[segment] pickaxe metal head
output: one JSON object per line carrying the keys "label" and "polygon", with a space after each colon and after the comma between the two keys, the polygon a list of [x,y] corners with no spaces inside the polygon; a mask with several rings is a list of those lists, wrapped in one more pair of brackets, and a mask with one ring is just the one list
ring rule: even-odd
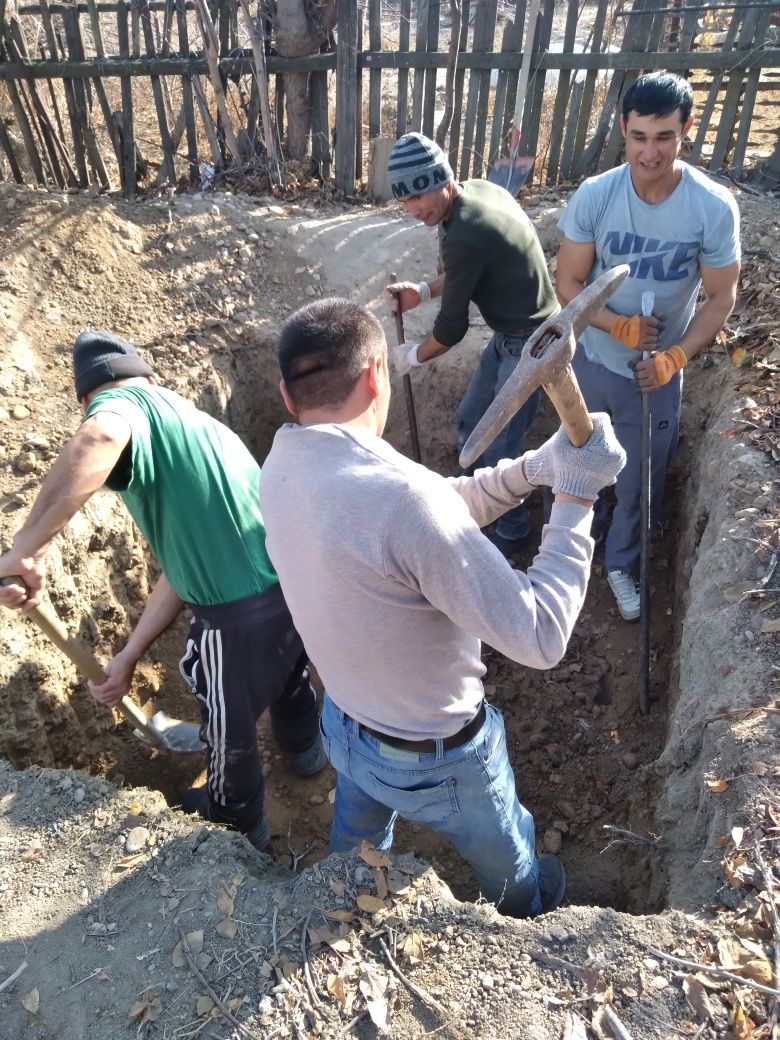
{"label": "pickaxe metal head", "polygon": [[554,387],[558,381],[569,373],[577,338],[608,301],[629,273],[629,265],[621,265],[607,271],[587,287],[563,308],[544,322],[527,341],[515,368],[467,440],[460,453],[460,465],[465,469],[479,458],[536,389],[542,386]]}

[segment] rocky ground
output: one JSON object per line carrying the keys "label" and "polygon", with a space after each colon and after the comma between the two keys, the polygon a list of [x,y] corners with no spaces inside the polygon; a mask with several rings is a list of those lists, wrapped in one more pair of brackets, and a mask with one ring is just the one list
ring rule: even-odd
{"label": "rocky ground", "polygon": [[[777,614],[778,440],[777,201],[740,194],[747,257],[738,312],[712,353],[689,368],[684,435],[669,491],[669,530],[655,550],[653,585],[653,712],[643,719],[637,712],[637,631],[618,619],[597,559],[587,603],[564,663],[545,674],[519,668],[486,649],[488,696],[503,710],[521,795],[536,816],[540,847],[561,851],[570,878],[568,907],[534,924],[507,922],[486,908],[457,902],[476,898],[470,871],[449,848],[418,827],[400,826],[396,846],[433,864],[325,858],[333,773],[304,782],[289,773],[261,723],[273,857],[259,856],[237,836],[203,828],[167,807],[203,771],[200,759],[150,752],[90,699],[72,667],[29,623],[7,614],[0,629],[0,751],[11,765],[0,774],[0,984],[26,960],[27,969],[0,993],[4,1036],[227,1036],[242,1026],[256,1036],[375,1036],[386,1013],[393,1036],[544,1037],[621,1036],[614,1015],[635,1039],[670,1035],[769,1037],[767,994],[666,961],[649,947],[771,984],[777,814]],[[272,347],[283,316],[311,297],[336,292],[364,302],[382,316],[381,289],[393,275],[417,279],[436,270],[436,237],[390,208],[338,204],[311,195],[295,202],[207,194],[138,202],[28,192],[0,184],[0,227],[11,262],[0,273],[0,315],[4,363],[0,377],[0,538],[9,542],[52,459],[77,424],[68,350],[81,328],[107,328],[129,337],[150,356],[163,381],[231,423],[262,461],[283,414]],[[155,577],[154,565],[113,495],[97,495],[57,541],[51,555],[53,605],[103,661],[119,648]],[[443,472],[453,472],[452,416],[486,332],[476,315],[464,345],[413,378],[424,460]],[[175,671],[186,618],[153,648],[134,691],[139,702],[192,720],[196,712]],[[551,260],[555,249],[554,222],[565,191],[527,198]],[[409,447],[402,394],[396,394],[387,435],[402,451]],[[426,333],[434,312],[422,309],[405,317],[409,340]],[[544,413],[531,435],[539,442],[554,422]],[[192,936],[191,961],[180,948],[182,930]]]}

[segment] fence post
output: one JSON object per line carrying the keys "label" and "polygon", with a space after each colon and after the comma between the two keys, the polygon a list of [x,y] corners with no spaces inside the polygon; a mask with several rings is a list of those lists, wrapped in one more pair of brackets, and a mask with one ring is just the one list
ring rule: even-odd
{"label": "fence post", "polygon": [[357,0],[337,0],[337,18],[338,34],[337,38],[336,99],[336,188],[351,197],[355,192],[355,176],[357,117],[356,103],[357,97]]}

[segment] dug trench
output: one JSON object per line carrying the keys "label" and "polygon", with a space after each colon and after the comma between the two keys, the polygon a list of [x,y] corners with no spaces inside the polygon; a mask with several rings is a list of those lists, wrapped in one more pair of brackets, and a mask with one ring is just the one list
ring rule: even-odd
{"label": "dug trench", "polygon": [[[772,753],[776,716],[760,709],[772,704],[773,635],[763,636],[755,603],[728,590],[760,580],[767,562],[755,548],[777,526],[777,481],[767,458],[733,433],[742,398],[727,354],[721,348],[688,368],[681,442],[667,489],[665,533],[654,543],[651,592],[652,711],[644,718],[638,711],[638,628],[620,620],[597,552],[587,598],[564,661],[545,673],[518,666],[485,647],[485,694],[503,713],[520,796],[535,816],[539,848],[560,853],[569,877],[567,903],[644,914],[657,914],[668,906],[696,913],[723,896],[716,840],[750,812],[758,795],[777,789]],[[0,387],[4,436],[0,507],[3,539],[8,544],[53,457],[78,422],[69,382],[69,346],[83,327],[108,327],[128,336],[146,351],[161,379],[231,426],[262,462],[283,416],[273,344],[282,318],[305,299],[336,291],[365,302],[382,316],[381,289],[391,269],[417,279],[435,266],[435,239],[391,210],[216,197],[137,204],[31,194],[6,186],[1,199],[5,237],[17,262],[3,274],[0,318],[8,347]],[[36,766],[83,770],[114,785],[157,789],[174,808],[185,787],[204,779],[202,758],[152,751],[93,701],[71,666],[28,622],[6,613],[1,628],[0,754],[18,769]],[[114,497],[100,492],[57,539],[50,553],[50,599],[63,620],[106,662],[139,615],[157,572],[137,532]],[[259,726],[274,857],[285,867],[305,868],[326,856],[334,776],[330,768],[308,781],[294,775],[276,750],[264,719]],[[455,409],[487,332],[476,314],[463,347],[413,375],[424,462],[442,474],[457,472],[452,433]],[[195,703],[177,672],[188,620],[183,615],[140,664],[133,695],[145,708],[196,721]],[[401,821],[395,845],[431,863],[458,899],[478,898],[469,867],[429,831]],[[402,451],[410,451],[403,396],[395,393],[386,437]],[[548,405],[533,426],[529,445],[539,444],[557,425]],[[416,312],[406,318],[409,340],[423,333],[432,315]],[[534,199],[541,229],[560,197]],[[712,794],[705,779],[737,778],[725,795]],[[536,543],[541,533],[541,501],[531,497]],[[370,685],[374,660],[353,662]],[[533,546],[513,562],[526,569],[535,555]],[[734,720],[721,714],[754,707]],[[766,214],[750,225],[766,232]]]}

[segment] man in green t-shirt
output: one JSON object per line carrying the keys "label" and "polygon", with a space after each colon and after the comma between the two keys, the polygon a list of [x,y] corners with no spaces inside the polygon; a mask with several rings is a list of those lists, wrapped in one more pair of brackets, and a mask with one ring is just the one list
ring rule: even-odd
{"label": "man in green t-shirt", "polygon": [[[527,339],[558,307],[539,239],[528,217],[507,191],[482,179],[456,182],[448,160],[436,143],[416,132],[403,135],[394,146],[388,165],[388,179],[394,196],[411,216],[429,227],[440,227],[443,274],[425,283],[398,282],[388,286],[391,307],[407,311],[433,298],[441,298],[440,309],[431,332],[422,342],[396,348],[392,355],[399,374],[441,355],[462,340],[468,328],[469,303],[475,302],[492,334],[457,412],[457,441],[461,448],[515,367]],[[528,400],[468,472],[521,454],[523,438],[537,411],[539,392]],[[524,506],[518,506],[500,518],[490,538],[506,556],[517,550],[530,532],[530,521]]]}
{"label": "man in green t-shirt", "polygon": [[306,653],[293,624],[265,546],[265,531],[259,504],[260,469],[237,435],[180,396],[155,384],[150,369],[130,343],[110,333],[86,331],[77,338],[72,352],[76,394],[86,418],[59,455],[10,551],[0,557],[0,576],[19,575],[28,587],[27,598],[17,585],[0,588],[0,604],[27,612],[41,601],[45,586],[45,556],[52,539],[103,484],[119,493],[160,564],[162,573],[126,646],[106,665],[107,682],[89,689],[98,702],[114,707],[129,690],[137,661],[187,604],[193,617],[180,669],[200,702],[201,734],[208,751],[207,784],[184,793],[183,808],[239,828],[259,850],[267,847],[271,836],[263,811],[264,786],[256,738],[256,720],[269,707],[274,736],[299,774],[309,777],[324,767],[326,761],[319,734],[316,698],[308,679]]}

